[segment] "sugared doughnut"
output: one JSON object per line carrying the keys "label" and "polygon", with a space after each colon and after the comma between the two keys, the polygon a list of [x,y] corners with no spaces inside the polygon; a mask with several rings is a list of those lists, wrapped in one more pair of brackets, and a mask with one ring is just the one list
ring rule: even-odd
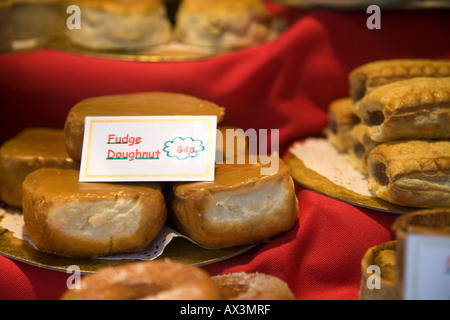
{"label": "sugared doughnut", "polygon": [[251,273],[239,272],[237,273],[233,273],[214,276],[212,278],[215,283],[221,291],[224,299],[229,300],[295,300],[295,296],[287,284],[282,280],[276,277],[266,274],[255,272],[257,273]]}
{"label": "sugared doughnut", "polygon": [[140,262],[118,267],[112,267],[104,269],[95,274],[91,274],[86,276],[81,279],[81,289],[70,289],[65,292],[61,298],[63,300],[180,300],[218,300],[222,298],[219,290],[207,272],[195,266],[169,260],[155,260],[157,261]]}
{"label": "sugared doughnut", "polygon": [[168,196],[173,215],[171,215],[178,230],[185,234],[202,246],[213,248],[224,248],[255,243],[268,239],[292,228],[298,217],[298,205],[293,181],[287,165],[279,158],[279,165],[271,174],[263,175],[261,170],[268,167],[259,163],[253,164],[216,164],[215,181],[211,182],[192,182],[175,184],[172,189],[172,195]]}
{"label": "sugared doughnut", "polygon": [[25,227],[35,246],[42,251],[62,256],[82,258],[110,255],[121,252],[135,252],[144,250],[160,232],[165,222],[167,213],[163,194],[160,185],[156,183],[136,183],[132,184],[116,183],[82,183],[78,181],[79,170],[65,170],[44,168],[33,172],[27,176],[23,184],[23,214]]}
{"label": "sugared doughnut", "polygon": [[0,150],[0,198],[7,204],[18,208],[22,208],[22,184],[26,176],[33,171],[42,168],[46,167],[66,169],[75,169],[79,168],[79,163],[75,162],[68,154],[65,148],[65,135],[63,130],[59,129],[40,127],[32,127],[24,130],[4,143]]}

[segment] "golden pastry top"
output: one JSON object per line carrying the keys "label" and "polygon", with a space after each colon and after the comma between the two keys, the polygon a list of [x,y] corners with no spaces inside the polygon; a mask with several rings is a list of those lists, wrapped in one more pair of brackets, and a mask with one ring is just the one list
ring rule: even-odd
{"label": "golden pastry top", "polygon": [[160,191],[160,186],[156,183],[135,183],[131,184],[121,183],[89,183],[79,182],[79,170],[70,170],[47,168],[43,168],[35,171],[28,175],[25,180],[23,185],[25,190],[32,190],[34,198],[40,198],[50,202],[53,199],[64,199],[64,202],[81,201],[89,201],[115,199],[117,196],[126,197],[138,198],[140,194],[145,194],[155,191]]}
{"label": "golden pastry top", "polygon": [[411,79],[399,81],[377,88],[363,98],[359,104],[359,112],[361,117],[364,122],[371,122],[366,118],[375,110],[381,110],[385,118],[391,116],[406,113],[416,112],[425,109],[430,110],[442,108],[450,112],[450,77],[435,78],[423,77],[419,77]]}
{"label": "golden pastry top", "polygon": [[396,282],[395,270],[397,241],[391,241],[377,245],[368,249],[364,256],[362,260],[362,271],[366,274],[368,266],[375,265],[380,268],[380,277],[382,281],[386,281],[392,284]]}
{"label": "golden pastry top", "polygon": [[330,103],[329,108],[329,112],[330,120],[334,120],[337,125],[348,126],[353,126],[359,122],[359,118],[353,114],[351,106],[352,106],[352,99],[349,97],[345,97],[334,100]]}
{"label": "golden pastry top", "polygon": [[233,189],[250,184],[254,184],[287,175],[289,175],[289,167],[279,158],[279,167],[277,172],[271,175],[261,175],[261,168],[264,166],[268,167],[271,165],[264,165],[260,163],[250,164],[217,164],[215,168],[215,180],[212,182],[196,182],[178,183],[174,185],[174,192],[177,197],[184,198],[194,197],[197,194],[201,194],[207,190],[211,192],[219,192]]}
{"label": "golden pastry top", "polygon": [[225,109],[212,102],[187,95],[175,93],[161,92],[145,92],[130,94],[105,96],[90,98],[82,101],[75,105],[69,112],[68,119],[77,121],[83,124],[86,116],[142,116],[185,115],[206,115],[217,116],[219,123],[224,117],[225,113]]}
{"label": "golden pastry top", "polygon": [[416,232],[430,234],[438,234],[450,236],[450,209],[427,209],[423,210],[420,210],[404,215],[398,217],[392,226],[392,229],[397,232],[405,232],[403,233]]}
{"label": "golden pastry top", "polygon": [[150,11],[163,6],[162,1],[160,0],[75,0],[70,2],[71,4],[78,5],[81,9],[88,8],[107,11],[109,12],[124,13]]}
{"label": "golden pastry top", "polygon": [[63,129],[58,129],[38,127],[31,128],[28,128],[22,131],[17,135],[5,142],[2,146],[0,150],[2,158],[9,157],[18,159],[20,158],[25,159],[29,158],[54,159],[65,159],[68,161],[72,162],[72,160],[67,153],[65,146],[65,135]]}
{"label": "golden pastry top", "polygon": [[448,175],[450,172],[450,140],[444,140],[429,141],[421,140],[412,140],[410,141],[400,141],[381,144],[374,148],[369,155],[369,168],[374,174],[378,170],[374,167],[383,165],[386,176],[392,180],[407,175],[414,177],[414,174],[419,174],[427,172],[442,172],[442,176],[443,182],[448,181]]}
{"label": "golden pastry top", "polygon": [[229,14],[250,13],[261,13],[266,14],[266,8],[261,0],[183,0],[180,8],[179,12],[198,13],[206,13],[214,15]]}
{"label": "golden pastry top", "polygon": [[450,60],[416,59],[393,59],[391,60],[382,60],[370,62],[360,66],[351,71],[349,75],[349,81],[351,89],[351,96],[356,101],[360,100],[365,95],[366,90],[400,80],[416,77],[446,77],[450,76]]}

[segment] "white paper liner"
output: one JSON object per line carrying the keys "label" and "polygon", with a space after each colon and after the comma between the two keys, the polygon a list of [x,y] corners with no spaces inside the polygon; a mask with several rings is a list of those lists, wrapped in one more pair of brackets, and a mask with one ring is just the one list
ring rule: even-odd
{"label": "white paper liner", "polygon": [[[148,248],[140,252],[134,253],[126,253],[94,258],[94,259],[109,260],[133,260],[148,261],[153,260],[161,256],[165,249],[175,237],[179,237],[183,238],[202,248],[206,249],[215,250],[215,249],[206,248],[196,243],[191,239],[171,228],[167,226],[164,226],[158,237],[150,244]],[[38,250],[33,243],[27,233],[24,225],[22,212],[20,210],[6,206],[0,207],[0,226],[13,233],[13,236],[27,242]]]}
{"label": "white paper liner", "polygon": [[327,139],[321,138],[308,138],[302,142],[298,142],[292,145],[289,151],[298,158],[303,161],[304,165],[310,169],[325,177],[337,185],[341,186],[358,194],[371,197],[374,196],[369,189],[367,177],[353,168],[353,167],[347,159],[345,154],[338,151]]}

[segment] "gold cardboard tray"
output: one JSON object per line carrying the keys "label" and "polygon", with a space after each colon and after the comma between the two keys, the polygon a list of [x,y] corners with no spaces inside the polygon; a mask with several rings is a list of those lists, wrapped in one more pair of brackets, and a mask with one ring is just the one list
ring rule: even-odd
{"label": "gold cardboard tray", "polygon": [[[359,193],[333,182],[326,175],[321,174],[305,165],[305,163],[296,155],[291,152],[289,152],[284,159],[290,168],[293,179],[300,185],[308,189],[332,198],[357,206],[395,214],[404,214],[416,210],[418,208],[402,206],[390,203],[377,197]],[[315,155],[319,159],[331,159],[328,161],[334,161],[330,158],[330,154],[324,153],[323,149],[318,148]],[[315,141],[317,142],[321,142],[322,138]],[[343,157],[345,155],[339,155]]]}
{"label": "gold cardboard tray", "polygon": [[[0,225],[0,254],[13,260],[15,260],[46,269],[57,271],[66,272],[68,267],[72,265],[77,265],[83,274],[95,273],[103,268],[124,265],[142,260],[117,260],[95,259],[75,259],[62,257],[46,253],[38,250],[27,241],[15,237],[12,233]],[[198,246],[183,238],[173,238],[168,246],[166,246],[162,255],[156,258],[155,260],[168,258],[177,261],[197,266],[201,266],[225,260],[241,254],[257,246],[256,244],[225,249],[205,249]],[[2,218],[0,215],[0,222]]]}

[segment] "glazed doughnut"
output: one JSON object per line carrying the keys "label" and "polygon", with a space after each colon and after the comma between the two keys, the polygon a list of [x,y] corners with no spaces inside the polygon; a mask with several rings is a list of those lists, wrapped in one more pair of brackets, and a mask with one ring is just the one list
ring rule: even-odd
{"label": "glazed doughnut", "polygon": [[69,289],[62,295],[61,300],[217,300],[221,299],[220,291],[215,285],[210,276],[207,272],[197,267],[187,264],[166,259],[155,261],[139,262],[117,267],[109,267],[101,270],[97,273],[88,275],[82,278],[81,283],[81,289]]}
{"label": "glazed doughnut", "polygon": [[240,272],[214,276],[212,278],[218,288],[221,290],[223,298],[227,300],[295,300],[295,296],[287,284],[282,280],[276,277],[266,274],[255,272],[257,273],[251,273]]}

